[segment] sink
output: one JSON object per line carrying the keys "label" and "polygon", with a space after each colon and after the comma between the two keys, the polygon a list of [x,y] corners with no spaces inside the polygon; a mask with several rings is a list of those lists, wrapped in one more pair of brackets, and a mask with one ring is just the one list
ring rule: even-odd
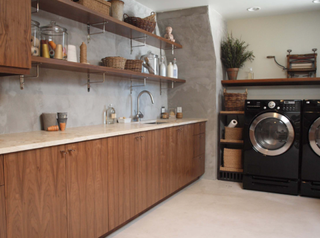
{"label": "sink", "polygon": [[147,123],[143,123],[146,124],[164,124],[169,122],[149,122]]}

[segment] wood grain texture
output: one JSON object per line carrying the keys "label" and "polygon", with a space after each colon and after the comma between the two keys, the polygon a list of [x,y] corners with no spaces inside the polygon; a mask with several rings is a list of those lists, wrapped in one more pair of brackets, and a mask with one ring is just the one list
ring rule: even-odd
{"label": "wood grain texture", "polygon": [[[194,124],[189,124],[191,125],[187,125],[183,126],[183,139],[184,153],[182,159],[181,157],[182,162],[184,165],[183,178],[183,186],[191,182],[194,178],[193,176],[194,172],[193,162],[194,146],[194,135],[193,137],[194,129]],[[202,127],[203,126],[199,127],[202,128]]]}
{"label": "wood grain texture", "polygon": [[60,151],[64,150],[66,146],[59,146],[16,153],[8,154],[4,156],[5,173],[5,190],[6,202],[7,224],[7,237],[32,238],[67,238],[66,186],[65,177],[65,156]]}
{"label": "wood grain texture", "polygon": [[159,183],[160,189],[160,199],[162,199],[166,197],[170,194],[170,156],[169,152],[170,144],[170,139],[169,137],[170,129],[161,129],[160,132],[159,138],[160,142],[160,153],[159,151],[160,157],[159,156],[160,164],[160,179]]}
{"label": "wood grain texture", "polygon": [[4,185],[4,159],[3,155],[0,155],[0,186]]}
{"label": "wood grain texture", "polygon": [[67,157],[67,188],[68,210],[68,238],[74,237],[78,238],[97,237],[102,235],[108,232],[108,217],[104,214],[108,214],[107,178],[105,175],[108,171],[106,160],[107,160],[107,154],[105,149],[104,149],[107,144],[106,139],[95,140],[67,145],[68,156]]}
{"label": "wood grain texture", "polygon": [[151,148],[147,148],[145,147],[146,141],[149,137],[147,132],[142,132],[144,133],[140,133],[140,148],[141,152],[140,154],[140,158],[137,157],[137,168],[140,173],[138,173],[138,192],[139,190],[138,199],[139,197],[138,204],[138,214],[147,208],[147,162],[148,156],[151,152]]}
{"label": "wood grain texture", "polygon": [[5,199],[5,191],[4,186],[0,186],[0,238],[7,238],[6,217]]}
{"label": "wood grain texture", "polygon": [[31,39],[31,5],[29,0],[0,0],[0,5],[0,65],[9,67],[31,69],[31,44],[29,39]]}

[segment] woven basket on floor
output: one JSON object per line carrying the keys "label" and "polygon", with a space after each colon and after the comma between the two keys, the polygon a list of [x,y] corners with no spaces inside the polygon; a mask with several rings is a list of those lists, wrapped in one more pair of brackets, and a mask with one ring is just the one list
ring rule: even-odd
{"label": "woven basket on floor", "polygon": [[103,62],[104,66],[109,67],[120,69],[124,69],[125,67],[126,62],[126,58],[120,57],[116,56],[118,57],[106,57],[101,60]]}
{"label": "woven basket on floor", "polygon": [[228,111],[244,111],[245,101],[247,98],[247,88],[245,93],[228,93],[227,94],[226,89],[224,89],[224,100],[225,110]]}
{"label": "woven basket on floor", "polygon": [[243,128],[235,128],[225,127],[225,139],[230,140],[242,140],[242,138]]}
{"label": "woven basket on floor", "polygon": [[98,12],[109,16],[110,15],[110,11],[111,3],[104,0],[79,0],[78,3],[90,9]]}
{"label": "woven basket on floor", "polygon": [[125,65],[125,69],[128,70],[137,71],[135,72],[140,72],[142,71],[142,67],[143,61],[141,60],[127,60]]}
{"label": "woven basket on floor", "polygon": [[126,14],[124,14],[124,22],[125,22],[129,24],[133,25],[139,28],[147,31],[152,33],[154,30],[156,26],[156,24],[155,20],[148,20],[137,17],[131,17]]}
{"label": "woven basket on floor", "polygon": [[224,163],[224,167],[229,168],[242,169],[242,150],[240,149],[232,149],[224,148],[224,153],[223,159]]}

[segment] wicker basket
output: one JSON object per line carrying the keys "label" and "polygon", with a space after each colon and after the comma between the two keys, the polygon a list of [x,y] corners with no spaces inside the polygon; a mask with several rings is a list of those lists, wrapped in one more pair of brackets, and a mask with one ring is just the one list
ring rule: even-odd
{"label": "wicker basket", "polygon": [[127,60],[125,65],[125,69],[128,70],[137,71],[135,72],[140,72],[142,71],[142,67],[143,61],[141,60]]}
{"label": "wicker basket", "polygon": [[232,149],[224,148],[224,158],[223,156],[224,162],[224,167],[227,168],[242,169],[242,150],[240,149]]}
{"label": "wicker basket", "polygon": [[126,58],[120,57],[116,56],[118,57],[106,57],[101,60],[103,62],[104,66],[109,67],[120,69],[124,69],[125,67],[126,62]]}
{"label": "wicker basket", "polygon": [[242,138],[243,128],[235,128],[225,127],[225,139],[232,140],[242,140]]}
{"label": "wicker basket", "polygon": [[225,110],[228,111],[244,111],[245,101],[247,98],[247,88],[245,93],[228,93],[227,94],[226,89],[224,89],[224,100]]}
{"label": "wicker basket", "polygon": [[78,3],[90,9],[109,16],[110,15],[110,11],[111,3],[104,0],[79,0]]}
{"label": "wicker basket", "polygon": [[126,14],[124,14],[124,22],[128,23],[129,24],[133,25],[139,28],[152,33],[154,30],[156,26],[156,22],[155,21],[151,21],[147,20],[137,17],[131,17]]}
{"label": "wicker basket", "polygon": [[152,22],[156,22],[155,18],[156,14],[155,12],[151,12],[151,15],[145,18],[142,19]]}

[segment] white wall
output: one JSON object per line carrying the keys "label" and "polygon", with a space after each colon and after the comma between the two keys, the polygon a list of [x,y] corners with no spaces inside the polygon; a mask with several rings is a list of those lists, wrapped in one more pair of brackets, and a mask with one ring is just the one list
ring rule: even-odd
{"label": "white wall", "polygon": [[[255,79],[270,78],[286,78],[286,72],[275,63],[273,59],[267,59],[266,56],[270,55],[274,55],[279,63],[286,66],[286,61],[287,49],[292,49],[292,54],[300,54],[313,53],[311,48],[317,48],[320,53],[320,33],[319,29],[320,15],[320,11],[315,11],[277,16],[253,18],[247,19],[232,20],[227,22],[228,32],[233,34],[234,37],[240,38],[249,44],[249,50],[254,51],[255,59],[252,63],[248,61],[245,65],[239,72],[238,79],[247,79],[246,73],[249,67],[253,67]],[[319,86],[278,86],[276,87],[249,87],[248,98],[253,99],[306,99],[320,99]],[[318,59],[318,68],[317,77],[320,77],[319,67],[320,68],[319,56]],[[244,91],[244,88],[236,88],[237,90]]]}

